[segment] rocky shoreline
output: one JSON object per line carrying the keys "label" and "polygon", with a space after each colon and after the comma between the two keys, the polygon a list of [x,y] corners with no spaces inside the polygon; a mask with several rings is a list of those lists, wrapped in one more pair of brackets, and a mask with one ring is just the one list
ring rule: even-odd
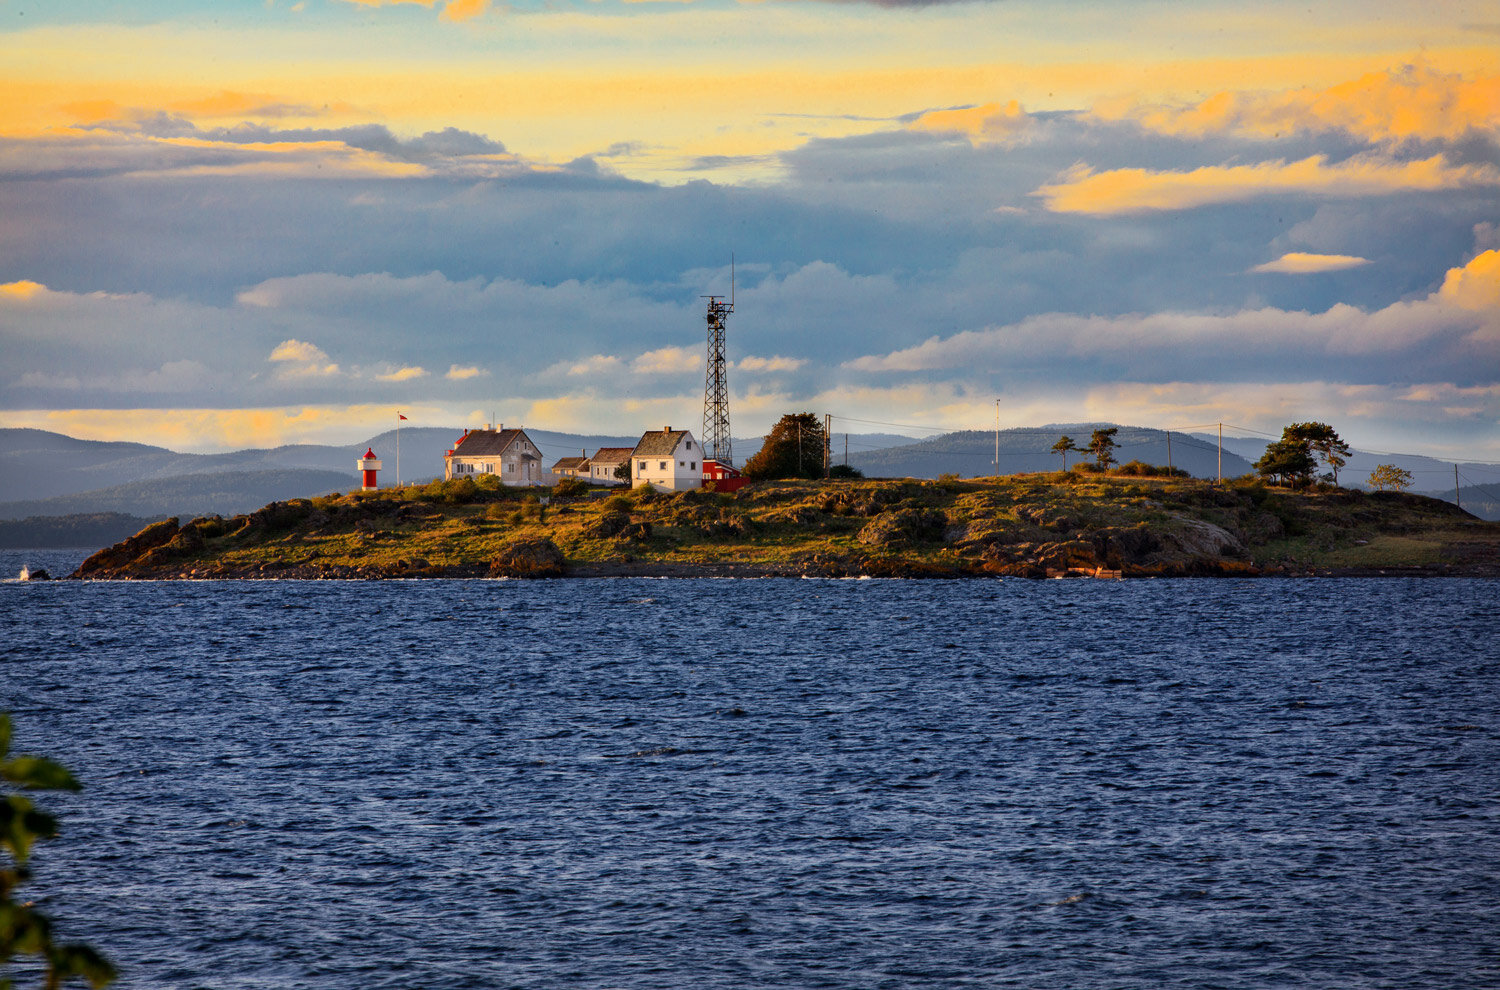
{"label": "rocky shoreline", "polygon": [[1180,483],[1081,486],[1078,482],[1028,479],[987,482],[777,483],[728,496],[709,493],[587,495],[549,507],[514,491],[454,487],[276,503],[234,519],[163,520],[88,558],[70,578],[89,580],[362,580],[512,578],[899,578],[1398,577],[1500,577],[1500,525],[1480,522],[1445,503],[1416,496],[1382,497],[1343,491],[1309,495]]}

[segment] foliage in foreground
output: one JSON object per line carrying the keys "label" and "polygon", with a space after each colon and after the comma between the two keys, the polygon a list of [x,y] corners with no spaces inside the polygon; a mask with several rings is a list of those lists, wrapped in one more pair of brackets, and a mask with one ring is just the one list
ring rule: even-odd
{"label": "foliage in foreground", "polygon": [[[53,940],[51,921],[28,902],[17,902],[15,890],[31,876],[27,863],[35,841],[56,837],[57,819],[35,807],[24,793],[10,792],[0,802],[0,845],[8,853],[9,861],[0,871],[0,990],[10,990],[15,984],[5,973],[16,956],[37,956],[45,963],[45,990],[56,990],[72,980],[84,980],[97,989],[108,986],[117,976],[112,965],[90,946],[80,943],[58,943]],[[21,791],[56,790],[80,790],[80,785],[70,772],[55,761],[27,755],[9,756],[12,729],[9,716],[0,712],[0,779]]]}

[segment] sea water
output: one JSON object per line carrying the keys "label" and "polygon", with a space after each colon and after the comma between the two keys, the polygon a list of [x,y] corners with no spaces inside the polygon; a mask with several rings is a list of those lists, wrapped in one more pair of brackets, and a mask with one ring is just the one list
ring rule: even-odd
{"label": "sea water", "polygon": [[18,748],[59,758],[85,783],[83,792],[35,795],[62,820],[62,835],[38,847],[27,895],[56,920],[59,937],[91,941],[119,965],[122,988],[1360,987],[1447,988],[1500,985],[1500,582],[1473,580],[887,581],[622,579],[585,581],[3,583],[0,587],[0,707],[13,713]]}

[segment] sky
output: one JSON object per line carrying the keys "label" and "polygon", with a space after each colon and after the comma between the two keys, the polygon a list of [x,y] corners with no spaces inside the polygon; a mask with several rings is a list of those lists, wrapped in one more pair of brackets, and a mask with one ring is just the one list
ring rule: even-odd
{"label": "sky", "polygon": [[646,0],[217,0],[0,0],[0,424],[197,451],[356,441],[394,426],[509,425],[611,435],[702,425],[707,293],[735,294],[727,335],[733,433],[760,435],[784,412],[832,413],[835,431],[923,433],[1089,421],[1278,433],[1291,421],[1328,421],[1355,447],[1500,462],[1500,14],[1492,2],[993,0]]}

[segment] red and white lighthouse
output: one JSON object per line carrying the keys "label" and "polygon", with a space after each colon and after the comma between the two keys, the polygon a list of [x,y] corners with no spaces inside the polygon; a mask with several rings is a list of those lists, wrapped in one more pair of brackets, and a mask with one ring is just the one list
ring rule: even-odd
{"label": "red and white lighthouse", "polygon": [[367,491],[377,490],[377,472],[382,466],[382,462],[374,457],[373,448],[367,448],[367,453],[361,458],[356,461],[356,468],[361,471],[362,483],[362,490]]}

